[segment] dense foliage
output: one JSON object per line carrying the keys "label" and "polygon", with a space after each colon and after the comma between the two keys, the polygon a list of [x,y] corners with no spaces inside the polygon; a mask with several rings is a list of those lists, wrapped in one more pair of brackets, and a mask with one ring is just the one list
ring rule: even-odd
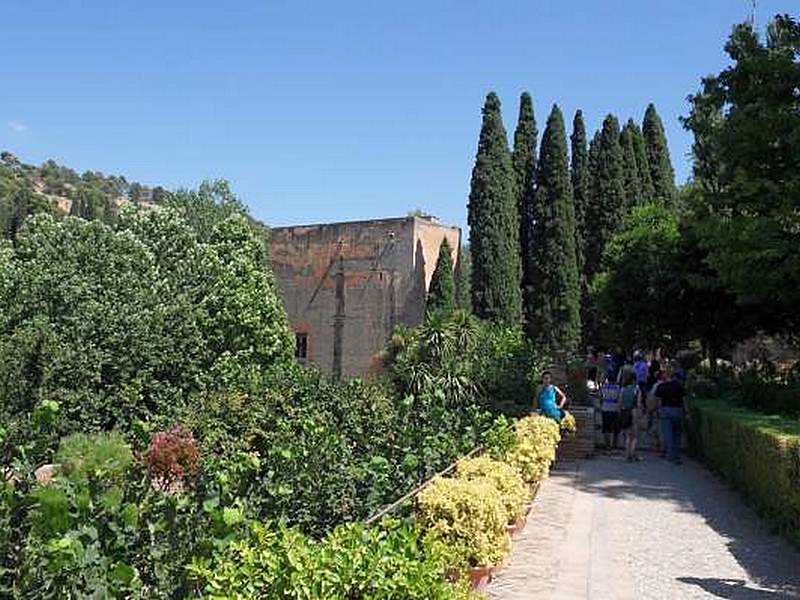
{"label": "dense foliage", "polygon": [[471,275],[472,308],[477,316],[497,322],[517,326],[521,321],[522,302],[520,289],[521,273],[519,241],[519,221],[514,170],[500,108],[500,100],[494,92],[487,96],[483,109],[483,120],[475,163],[472,174],[468,208],[468,221],[470,228]]}
{"label": "dense foliage", "polygon": [[608,241],[620,226],[626,205],[626,198],[624,184],[624,165],[622,149],[620,145],[620,129],[616,117],[609,115],[604,119],[601,131],[595,136],[590,153],[591,177],[590,190],[590,201],[587,207],[587,218],[590,223],[586,243],[586,258],[585,265],[587,277],[591,279],[600,269],[600,261]]}
{"label": "dense foliage", "polygon": [[[739,408],[723,399],[696,398],[690,406],[691,427],[689,432],[691,448],[695,455],[742,492],[747,500],[779,531],[800,547],[800,490],[797,485],[797,475],[800,470],[800,427],[796,421]],[[762,390],[762,394],[768,394],[770,390]]]}
{"label": "dense foliage", "polygon": [[452,255],[452,251],[446,237],[442,239],[435,268],[429,286],[426,304],[426,309],[429,313],[438,312],[451,312],[456,309],[456,287]]}
{"label": "dense foliage", "polygon": [[198,589],[202,589],[204,597],[246,600],[250,598],[281,599],[320,599],[343,600],[354,598],[396,600],[451,600],[466,599],[470,596],[463,581],[457,588],[443,578],[447,560],[447,549],[441,545],[424,543],[419,532],[410,526],[387,519],[376,527],[367,528],[360,524],[341,525],[317,543],[297,531],[283,527],[273,528],[255,523],[249,535],[215,552],[211,559],[197,559],[188,567]]}
{"label": "dense foliage", "polygon": [[130,182],[121,176],[106,176],[98,172],[87,171],[81,175],[50,160],[39,166],[24,164],[8,151],[0,154],[0,237],[14,238],[26,216],[39,213],[68,214],[90,220],[98,219],[109,223],[114,221],[122,205],[129,203],[140,203],[151,204],[160,202],[166,193],[161,187],[149,188],[135,182]]}
{"label": "dense foliage", "polygon": [[136,423],[168,425],[186,407],[189,396],[217,386],[244,386],[259,380],[270,365],[289,361],[293,349],[287,322],[271,276],[263,267],[261,244],[241,217],[232,216],[218,222],[208,243],[203,243],[175,211],[132,209],[121,214],[114,228],[97,221],[39,215],[29,219],[19,232],[13,247],[5,249],[0,260],[0,314],[0,391],[3,419],[8,431],[3,450],[4,456],[36,435],[29,421],[42,402],[55,401],[61,407],[52,434],[58,436],[75,431],[128,430]]}
{"label": "dense foliage", "polygon": [[651,103],[647,107],[643,121],[642,130],[653,189],[653,197],[649,199],[669,204],[674,200],[676,192],[674,180],[674,173],[662,121],[656,110],[655,106]]}
{"label": "dense foliage", "polygon": [[608,344],[623,344],[626,348],[642,343],[649,347],[661,347],[674,351],[695,339],[714,364],[717,357],[729,354],[734,344],[755,332],[754,324],[732,295],[721,287],[716,273],[705,261],[706,254],[700,243],[691,188],[684,195],[683,210],[661,203],[647,203],[635,208],[623,221],[622,229],[612,237],[606,248],[603,259],[604,270],[593,279],[592,289],[597,307],[599,327],[598,338]]}
{"label": "dense foliage", "polygon": [[764,329],[790,331],[796,328],[797,305],[800,300],[800,226],[800,100],[797,91],[800,81],[800,24],[790,17],[778,15],[770,24],[766,39],[762,41],[750,23],[736,26],[725,48],[733,63],[716,75],[703,79],[701,90],[690,98],[692,109],[684,124],[694,135],[694,172],[703,209],[697,213],[703,247],[708,251],[708,262],[718,272],[721,282],[755,313]]}
{"label": "dense foliage", "polygon": [[582,295],[582,300],[585,290],[586,280],[584,271],[585,257],[585,243],[588,225],[586,212],[590,193],[590,181],[589,160],[586,131],[582,111],[577,109],[574,117],[572,133],[570,137],[570,174],[573,192],[575,220],[575,238],[576,260]]}
{"label": "dense foliage", "polygon": [[462,245],[458,254],[458,258],[456,263],[454,276],[455,286],[455,298],[457,308],[472,313],[471,294],[471,255],[468,247]]}
{"label": "dense foliage", "polygon": [[[261,532],[316,556],[288,579],[293,586],[311,568],[341,575],[342,564],[332,565],[334,549],[361,554],[367,571],[353,576],[375,578],[374,597],[443,597],[461,597],[459,588],[445,583],[436,548],[417,544],[418,533],[403,526],[389,533],[338,528],[344,523],[362,520],[479,444],[497,405],[529,397],[528,374],[535,359],[518,331],[478,321],[464,312],[437,311],[422,329],[399,332],[387,355],[388,380],[336,382],[291,360],[292,340],[267,262],[266,230],[247,217],[224,183],[165,195],[159,208],[124,207],[111,223],[42,213],[26,219],[12,242],[0,246],[0,371],[2,474],[0,527],[13,533],[0,539],[0,589],[3,596],[28,597],[35,588],[41,596],[182,597],[201,586],[227,585],[250,568],[236,547],[254,551],[256,522],[283,522],[291,530],[269,525]],[[341,587],[341,597],[363,585],[351,580]],[[39,469],[53,480],[39,484],[33,472]],[[366,546],[355,541],[375,535]],[[265,561],[276,557],[264,550]]]}
{"label": "dense foliage", "polygon": [[643,201],[643,193],[642,184],[640,180],[640,172],[637,161],[636,147],[635,138],[636,132],[633,127],[633,123],[630,119],[622,128],[620,138],[620,144],[622,149],[623,159],[623,183],[627,204],[626,208],[629,209],[638,205]]}
{"label": "dense foliage", "polygon": [[535,181],[537,158],[537,142],[538,134],[532,99],[528,92],[522,92],[520,99],[520,104],[518,120],[514,135],[512,158],[515,175],[517,206],[519,221],[519,243],[521,261],[523,294],[525,288],[534,282],[533,264],[534,232],[533,233],[535,194]]}
{"label": "dense foliage", "polygon": [[534,237],[536,241],[533,257],[535,278],[525,298],[528,333],[537,345],[552,352],[570,352],[576,349],[581,336],[580,309],[581,294],[576,255],[576,227],[572,186],[570,178],[565,127],[560,109],[554,104],[543,136],[536,178],[537,185],[536,192]]}

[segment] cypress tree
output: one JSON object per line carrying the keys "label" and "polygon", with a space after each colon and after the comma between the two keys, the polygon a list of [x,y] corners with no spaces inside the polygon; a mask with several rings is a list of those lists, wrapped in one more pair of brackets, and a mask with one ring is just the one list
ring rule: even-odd
{"label": "cypress tree", "polygon": [[475,165],[472,172],[468,209],[468,223],[470,227],[472,302],[474,312],[478,317],[517,326],[521,320],[521,294],[520,289],[521,273],[519,243],[519,220],[516,202],[514,170],[501,114],[501,103],[496,94],[492,92],[487,95],[483,110],[483,119]]}
{"label": "cypress tree", "polygon": [[533,209],[536,161],[536,149],[538,133],[534,113],[532,100],[529,92],[523,92],[520,99],[520,107],[518,121],[514,135],[514,144],[512,156],[515,174],[517,201],[517,208],[519,215],[519,234],[523,289],[531,283],[532,238],[533,228]]}
{"label": "cypress tree", "polygon": [[650,103],[646,109],[642,128],[654,192],[653,199],[668,203],[674,199],[676,192],[673,169],[662,121],[656,111],[654,104]]}
{"label": "cypress tree", "polygon": [[626,209],[629,209],[641,203],[642,197],[641,183],[639,177],[639,172],[636,159],[636,152],[634,142],[634,135],[627,123],[622,129],[620,136],[620,144],[622,149],[623,161],[623,183],[625,192],[626,204]]}
{"label": "cypress tree", "polygon": [[537,184],[535,211],[535,252],[536,280],[530,294],[525,297],[530,336],[550,352],[568,352],[576,349],[580,336],[580,291],[575,248],[575,218],[573,195],[567,151],[566,131],[562,114],[558,106],[554,104],[543,135],[536,176]]}
{"label": "cypress tree", "polygon": [[585,280],[583,276],[584,264],[584,247],[586,236],[586,208],[588,203],[590,175],[585,126],[581,110],[576,110],[573,122],[573,132],[570,138],[571,146],[571,181],[573,189],[576,237],[576,260],[582,288]]}
{"label": "cypress tree", "polygon": [[620,132],[618,120],[611,114],[604,119],[602,128],[594,141],[590,163],[592,167],[590,201],[587,208],[587,218],[592,225],[588,230],[585,266],[588,282],[600,270],[601,258],[607,242],[620,225],[625,210],[624,166],[622,149],[619,142]]}
{"label": "cypress tree", "polygon": [[430,314],[436,312],[451,313],[456,307],[456,291],[453,268],[452,251],[446,238],[442,238],[437,261],[428,290],[426,310]]}
{"label": "cypress tree", "polygon": [[646,202],[652,200],[654,196],[654,192],[644,137],[640,127],[636,123],[633,119],[629,119],[626,125],[632,134],[636,161],[639,178],[642,200]]}
{"label": "cypress tree", "polygon": [[471,270],[469,248],[463,245],[458,254],[455,270],[455,281],[456,303],[457,308],[468,312],[472,312],[471,296],[470,275]]}

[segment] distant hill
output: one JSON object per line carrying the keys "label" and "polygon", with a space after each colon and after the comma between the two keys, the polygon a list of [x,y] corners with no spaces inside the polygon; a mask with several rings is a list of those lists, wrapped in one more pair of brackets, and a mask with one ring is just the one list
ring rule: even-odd
{"label": "distant hill", "polygon": [[161,186],[149,187],[127,180],[124,176],[108,175],[94,171],[87,171],[80,175],[75,171],[50,160],[39,166],[22,163],[11,152],[0,152],[0,237],[13,238],[25,217],[38,212],[50,212],[56,214],[69,214],[87,219],[100,219],[107,222],[113,221],[120,207],[130,202],[150,206],[160,203],[168,193]]}

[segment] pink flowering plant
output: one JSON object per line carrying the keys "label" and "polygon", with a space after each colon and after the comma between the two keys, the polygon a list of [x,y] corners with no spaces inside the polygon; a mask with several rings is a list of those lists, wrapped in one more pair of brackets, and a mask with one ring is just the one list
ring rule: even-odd
{"label": "pink flowering plant", "polygon": [[199,446],[192,433],[179,424],[167,431],[157,432],[152,436],[152,440],[146,454],[146,459],[150,475],[163,490],[171,490],[186,483],[187,479],[197,474],[199,467]]}

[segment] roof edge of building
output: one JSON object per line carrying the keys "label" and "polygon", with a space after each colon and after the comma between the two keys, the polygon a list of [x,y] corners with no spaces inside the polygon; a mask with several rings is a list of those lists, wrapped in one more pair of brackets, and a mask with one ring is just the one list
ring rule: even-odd
{"label": "roof edge of building", "polygon": [[315,228],[331,226],[350,225],[377,223],[384,222],[388,223],[395,222],[421,221],[428,224],[432,224],[451,229],[461,229],[456,225],[449,225],[441,221],[436,216],[424,217],[414,215],[402,217],[392,217],[343,221],[325,222],[302,224],[297,224],[282,226],[270,226],[270,230],[274,232],[276,231],[296,229],[301,228]]}

